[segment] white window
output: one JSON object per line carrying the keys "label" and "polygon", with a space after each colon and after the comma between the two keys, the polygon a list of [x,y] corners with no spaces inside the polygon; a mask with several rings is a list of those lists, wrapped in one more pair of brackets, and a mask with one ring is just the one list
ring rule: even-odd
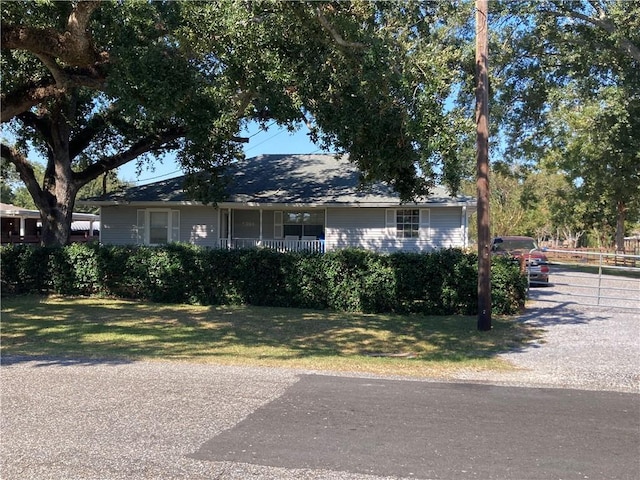
{"label": "white window", "polygon": [[386,210],[386,227],[388,232],[396,238],[405,239],[428,239],[430,236],[430,211],[427,209],[390,209]]}
{"label": "white window", "polygon": [[146,209],[137,211],[137,244],[156,245],[179,241],[180,217],[180,212],[177,210],[161,209]]}

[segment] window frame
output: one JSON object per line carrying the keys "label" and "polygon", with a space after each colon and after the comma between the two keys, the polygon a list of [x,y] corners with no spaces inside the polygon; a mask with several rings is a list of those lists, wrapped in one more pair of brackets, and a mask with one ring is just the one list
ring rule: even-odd
{"label": "window frame", "polygon": [[[385,210],[385,218],[386,228],[388,234],[401,241],[429,240],[431,236],[430,215],[430,209],[422,208],[394,208]],[[414,217],[413,211],[417,211],[417,223],[411,222],[408,223],[402,222],[403,227],[417,225],[417,231],[410,227],[409,230],[418,232],[416,236],[405,236],[406,228],[399,228],[400,223],[398,221],[400,215]],[[400,212],[412,212],[410,213],[402,213]]]}
{"label": "window frame", "polygon": [[[137,243],[152,246],[156,246],[179,242],[180,240],[180,210],[164,208],[137,209],[137,226],[136,231]],[[151,243],[151,226],[150,221],[152,213],[167,213],[167,241],[164,243]]]}

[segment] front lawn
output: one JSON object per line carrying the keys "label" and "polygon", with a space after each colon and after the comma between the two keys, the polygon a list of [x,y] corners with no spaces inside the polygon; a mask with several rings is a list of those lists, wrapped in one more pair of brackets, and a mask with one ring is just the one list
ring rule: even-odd
{"label": "front lawn", "polygon": [[528,342],[539,338],[539,331],[508,318],[494,318],[491,332],[477,332],[475,316],[410,316],[348,313],[280,308],[174,305],[96,298],[41,297],[29,295],[3,298],[0,348],[2,355],[46,356],[101,359],[182,361],[366,372],[388,375],[441,376],[463,369],[509,369],[509,364],[495,357],[497,353],[525,347]]}

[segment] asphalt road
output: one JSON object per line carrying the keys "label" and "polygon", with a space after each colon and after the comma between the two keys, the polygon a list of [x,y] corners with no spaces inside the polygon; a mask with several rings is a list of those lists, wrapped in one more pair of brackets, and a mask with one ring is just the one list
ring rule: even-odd
{"label": "asphalt road", "polygon": [[206,442],[192,458],[204,460],[241,462],[289,468],[321,469],[413,478],[444,478],[448,479],[639,478],[640,412],[638,397],[630,394],[449,384],[314,376],[304,376],[281,397],[257,411],[237,426]]}
{"label": "asphalt road", "polygon": [[162,363],[81,363],[46,360],[2,359],[2,479],[352,479],[410,478],[425,479],[640,479],[640,395],[625,392],[513,387],[469,383],[462,384],[309,374],[287,370]]}

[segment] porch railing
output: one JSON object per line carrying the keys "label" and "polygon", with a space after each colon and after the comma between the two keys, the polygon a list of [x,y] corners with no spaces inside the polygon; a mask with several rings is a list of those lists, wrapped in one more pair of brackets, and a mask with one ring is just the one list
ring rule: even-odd
{"label": "porch railing", "polygon": [[290,252],[303,251],[320,253],[324,253],[325,249],[324,240],[313,240],[263,239],[248,239],[239,238],[235,239],[220,239],[219,244],[220,248],[227,249],[267,248],[282,252]]}

